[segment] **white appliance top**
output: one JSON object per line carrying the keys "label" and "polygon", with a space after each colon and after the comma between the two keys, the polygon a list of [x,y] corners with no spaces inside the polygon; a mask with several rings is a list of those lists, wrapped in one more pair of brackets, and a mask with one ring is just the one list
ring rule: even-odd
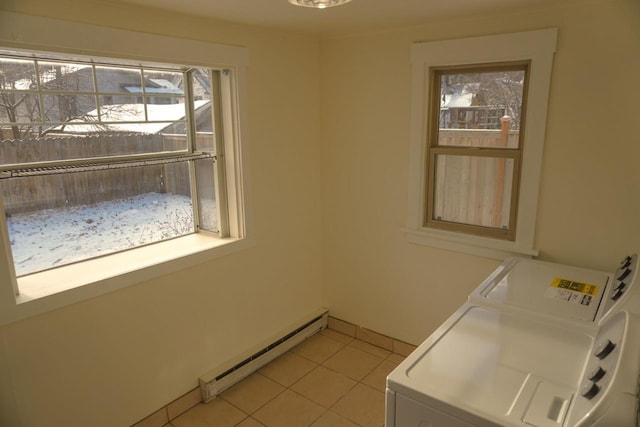
{"label": "white appliance top", "polygon": [[452,414],[473,425],[486,426],[584,427],[593,425],[594,420],[600,420],[603,427],[630,427],[638,412],[637,398],[640,354],[640,321],[627,312],[618,312],[610,316],[597,333],[589,333],[512,313],[503,312],[466,303],[387,377],[387,388],[441,412]]}
{"label": "white appliance top", "polygon": [[469,300],[480,305],[491,306],[506,309],[526,310],[531,313],[550,315],[565,319],[591,323],[597,320],[600,313],[601,303],[611,281],[611,275],[603,272],[526,259],[513,258],[507,260],[470,295]]}
{"label": "white appliance top", "polygon": [[548,423],[549,414],[561,421],[565,416],[579,383],[587,361],[593,338],[587,334],[541,322],[529,320],[520,316],[465,304],[437,331],[402,364],[403,368],[394,370],[388,377],[389,387],[416,400],[441,410],[448,410],[437,406],[456,407],[502,425],[516,425],[559,426],[558,422]]}

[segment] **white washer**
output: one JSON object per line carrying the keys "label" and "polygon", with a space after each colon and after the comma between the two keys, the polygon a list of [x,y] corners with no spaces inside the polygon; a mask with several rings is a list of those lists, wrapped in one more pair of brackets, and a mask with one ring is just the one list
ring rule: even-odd
{"label": "white washer", "polygon": [[[509,260],[483,282],[464,305],[458,310],[387,377],[386,427],[422,426],[427,427],[498,426],[581,427],[585,426],[619,427],[636,426],[638,410],[638,383],[640,360],[640,319],[622,308],[640,307],[640,297],[631,292],[637,258],[636,254],[630,260],[631,273],[619,280],[620,269],[612,274],[531,261]],[[584,285],[596,285],[598,291],[590,290],[593,303],[576,305],[572,300],[562,301],[552,294],[563,286],[549,284],[559,278],[579,283],[569,290],[585,295]],[[624,293],[613,298],[625,280]]]}

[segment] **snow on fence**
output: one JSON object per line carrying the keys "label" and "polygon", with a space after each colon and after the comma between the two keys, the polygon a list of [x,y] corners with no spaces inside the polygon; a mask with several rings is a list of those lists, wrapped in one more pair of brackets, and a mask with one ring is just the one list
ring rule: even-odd
{"label": "snow on fence", "polygon": [[[120,199],[144,193],[168,193],[180,195],[190,195],[189,173],[176,173],[170,168],[187,168],[187,162],[87,172],[57,174],[0,180],[0,188],[3,192],[6,212],[10,215],[24,212],[95,203],[109,200]],[[0,140],[0,163],[9,164],[59,160],[73,158],[87,158],[150,152],[181,150],[185,148],[185,136],[155,134],[151,135],[131,134],[116,134],[112,135],[72,136],[52,136],[27,140]]]}

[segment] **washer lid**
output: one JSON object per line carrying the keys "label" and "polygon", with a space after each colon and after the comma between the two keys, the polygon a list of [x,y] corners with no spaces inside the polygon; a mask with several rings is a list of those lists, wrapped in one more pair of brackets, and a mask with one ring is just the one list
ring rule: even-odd
{"label": "washer lid", "polygon": [[[419,401],[433,406],[435,401],[447,406],[460,408],[471,414],[479,414],[485,418],[500,421],[522,419],[534,396],[547,389],[564,390],[560,397],[569,401],[579,382],[592,340],[588,335],[506,313],[473,306],[463,306],[464,310],[457,312],[460,317],[453,325],[444,331],[440,330],[428,340],[433,344],[426,348],[422,346],[389,376],[391,387]],[[554,399],[542,399],[538,396],[538,401],[548,401],[550,405],[558,405]]]}
{"label": "washer lid", "polygon": [[590,322],[595,321],[609,278],[608,273],[556,264],[530,260],[513,258],[502,264],[498,274],[493,274],[470,295],[470,300],[480,305],[505,306],[518,309],[524,309],[531,312],[550,314],[562,318]]}

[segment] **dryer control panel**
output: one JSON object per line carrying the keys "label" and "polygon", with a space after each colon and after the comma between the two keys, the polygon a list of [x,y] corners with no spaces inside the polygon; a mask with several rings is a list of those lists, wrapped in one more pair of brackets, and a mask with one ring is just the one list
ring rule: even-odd
{"label": "dryer control panel", "polygon": [[618,311],[605,321],[596,335],[590,353],[569,418],[569,422],[564,425],[578,427],[595,425],[611,427],[621,427],[635,425],[639,371],[640,349],[640,321],[636,315],[622,311]]}
{"label": "dryer control panel", "polygon": [[613,283],[609,290],[608,297],[605,301],[603,318],[612,313],[614,308],[619,309],[623,309],[635,313],[640,313],[640,295],[633,295],[639,292],[636,288],[635,283],[638,279],[637,269],[638,270],[639,257],[637,253],[624,258],[617,269],[613,274]]}

